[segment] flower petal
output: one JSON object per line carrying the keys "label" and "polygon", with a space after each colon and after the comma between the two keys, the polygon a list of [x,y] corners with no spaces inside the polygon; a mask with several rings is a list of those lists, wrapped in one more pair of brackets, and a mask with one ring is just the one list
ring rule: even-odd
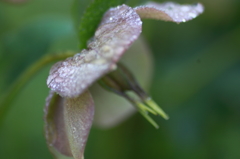
{"label": "flower petal", "polygon": [[69,143],[67,138],[63,115],[64,113],[63,114],[64,99],[52,91],[50,91],[50,93],[46,100],[46,105],[44,110],[45,116],[44,114],[45,128],[45,136],[50,150],[53,154],[57,154],[55,152],[56,150],[60,152],[62,154],[68,156],[72,156]]}
{"label": "flower petal", "polygon": [[94,114],[94,103],[91,94],[87,91],[83,92],[79,97],[75,98],[67,98],[65,99],[64,108],[64,118],[67,131],[67,134],[70,145],[71,151],[74,158],[75,159],[83,159],[84,151],[88,136],[90,128],[91,128]]}
{"label": "flower petal", "polygon": [[44,110],[45,114],[44,118],[45,122],[45,134],[50,151],[55,155],[55,157],[59,156],[58,152],[66,156],[72,156],[76,159],[82,159],[83,157],[85,147],[89,132],[91,127],[94,114],[94,104],[91,96],[89,92],[87,91],[76,98],[63,98],[51,91],[49,95],[46,100],[46,106]]}
{"label": "flower petal", "polygon": [[170,2],[163,3],[161,4],[153,2],[150,2],[146,4],[145,5],[134,8],[141,18],[145,18],[156,19],[160,20],[176,22],[176,23],[185,22],[192,19],[196,17],[204,11],[204,7],[199,3],[198,3],[191,5],[181,5],[176,3]]}
{"label": "flower petal", "polygon": [[[101,128],[109,128],[114,126],[125,120],[137,110],[125,99],[125,98],[103,89],[103,88],[96,84],[91,87],[90,90],[95,102],[95,110],[94,125],[95,125]],[[141,86],[146,90],[149,88],[153,70],[153,60],[149,50],[146,44],[142,38],[137,39],[130,48],[123,56],[120,61],[122,63],[126,66],[131,70]]]}
{"label": "flower petal", "polygon": [[86,88],[103,75],[113,70],[116,66],[115,64],[120,58],[125,51],[130,46],[132,42],[136,40],[141,32],[142,27],[142,23],[137,13],[131,8],[125,5],[121,5],[106,12],[92,40],[89,42],[87,50],[83,50],[82,52],[78,54],[54,65],[51,70],[47,82],[48,87],[62,96],[69,97],[75,97],[82,93]]}
{"label": "flower petal", "polygon": [[154,61],[152,55],[152,53],[148,46],[143,37],[140,36],[134,43],[126,52],[122,57],[120,61],[122,63],[131,71],[139,83],[139,84],[144,90],[148,90],[149,87],[151,82],[154,68]]}

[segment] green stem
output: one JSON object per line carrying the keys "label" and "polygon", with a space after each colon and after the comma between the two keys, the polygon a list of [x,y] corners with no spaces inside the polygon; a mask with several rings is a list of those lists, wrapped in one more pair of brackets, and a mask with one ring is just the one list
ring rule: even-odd
{"label": "green stem", "polygon": [[1,98],[0,105],[0,125],[1,125],[11,105],[14,100],[13,100],[20,91],[35,74],[45,66],[53,62],[65,59],[68,57],[72,56],[75,54],[72,52],[65,52],[67,53],[48,55],[46,55],[36,62],[29,67],[12,85],[8,91],[2,99]]}

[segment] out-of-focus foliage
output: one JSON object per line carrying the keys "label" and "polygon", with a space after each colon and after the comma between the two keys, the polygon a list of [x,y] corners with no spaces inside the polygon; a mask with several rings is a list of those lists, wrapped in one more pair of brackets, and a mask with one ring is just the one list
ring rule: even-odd
{"label": "out-of-focus foliage", "polygon": [[[92,129],[89,138],[85,154],[86,159],[96,158],[101,159],[136,159],[156,158],[173,159],[177,158],[190,159],[203,159],[207,158],[228,159],[236,159],[240,158],[240,63],[240,23],[239,19],[240,13],[240,0],[221,0],[217,1],[199,0],[205,7],[205,12],[198,18],[185,24],[175,24],[159,21],[145,20],[143,26],[143,35],[154,55],[155,69],[152,88],[150,92],[159,105],[163,107],[170,116],[170,121],[165,121],[160,118],[156,118],[160,126],[160,130],[156,130],[138,114],[118,126],[109,130]],[[0,1],[0,90],[1,96],[21,72],[28,66],[44,54],[68,50],[78,50],[77,32],[72,15],[72,7],[73,1],[65,0],[60,1],[32,0],[20,5],[14,5]],[[15,159],[19,158],[32,159],[52,158],[47,149],[43,133],[43,108],[48,91],[46,84],[49,67],[39,73],[27,86],[16,99],[13,106],[0,130],[0,158]],[[129,0],[128,3],[133,7],[144,0]],[[179,0],[178,3],[190,3],[196,1],[190,0]],[[80,11],[86,9],[83,2],[78,7]]]}

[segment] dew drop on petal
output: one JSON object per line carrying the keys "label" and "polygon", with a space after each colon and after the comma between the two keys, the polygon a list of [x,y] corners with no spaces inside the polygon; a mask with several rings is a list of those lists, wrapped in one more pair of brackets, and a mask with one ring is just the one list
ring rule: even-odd
{"label": "dew drop on petal", "polygon": [[141,33],[142,25],[141,19],[134,9],[125,5],[122,5],[115,8],[110,8],[105,14],[98,28],[95,33],[95,35],[88,44],[88,48],[80,53],[63,61],[58,64],[53,66],[51,70],[49,75],[48,82],[53,78],[61,77],[64,81],[56,82],[59,80],[54,80],[48,84],[48,87],[62,96],[67,97],[75,97],[84,92],[86,88],[90,86],[94,82],[102,76],[114,69],[116,64],[124,53],[130,46],[138,37]]}
{"label": "dew drop on petal", "polygon": [[135,8],[136,12],[140,15],[141,18],[146,18],[163,20],[168,21],[177,22],[175,23],[185,22],[190,20],[196,17],[204,11],[204,7],[199,3],[198,3],[191,5],[182,5],[175,3],[171,2],[161,3],[149,2],[142,6],[137,7]]}
{"label": "dew drop on petal", "polygon": [[55,77],[55,82],[59,83],[64,81],[61,77],[57,77],[56,79]]}

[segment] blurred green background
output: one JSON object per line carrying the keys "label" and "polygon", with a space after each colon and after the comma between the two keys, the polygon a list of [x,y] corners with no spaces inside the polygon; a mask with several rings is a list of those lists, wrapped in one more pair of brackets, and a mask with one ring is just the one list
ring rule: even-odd
{"label": "blurred green background", "polygon": [[[143,34],[154,57],[155,65],[154,75],[150,93],[155,100],[170,116],[170,120],[166,121],[159,117],[153,118],[159,123],[160,127],[157,131],[140,115],[136,114],[119,125],[113,128],[104,130],[93,127],[90,134],[85,153],[85,159],[177,159],[240,159],[240,153],[240,19],[240,0],[199,0],[205,7],[205,12],[197,18],[192,21],[178,25],[173,23],[150,20],[143,20]],[[55,53],[68,50],[78,50],[78,41],[74,24],[72,6],[73,0],[29,0],[25,3],[14,5],[0,1],[0,94],[4,94],[11,84],[20,74],[28,66],[46,53]],[[43,108],[48,91],[46,80],[50,66],[47,66],[31,80],[14,101],[11,109],[0,131],[0,159],[51,159],[52,157],[47,148],[44,137],[43,128]],[[78,8],[74,13],[78,12],[79,17],[89,1],[81,1],[76,4]],[[135,6],[144,0],[129,0],[128,5]],[[193,3],[193,0],[179,0],[178,3]]]}

